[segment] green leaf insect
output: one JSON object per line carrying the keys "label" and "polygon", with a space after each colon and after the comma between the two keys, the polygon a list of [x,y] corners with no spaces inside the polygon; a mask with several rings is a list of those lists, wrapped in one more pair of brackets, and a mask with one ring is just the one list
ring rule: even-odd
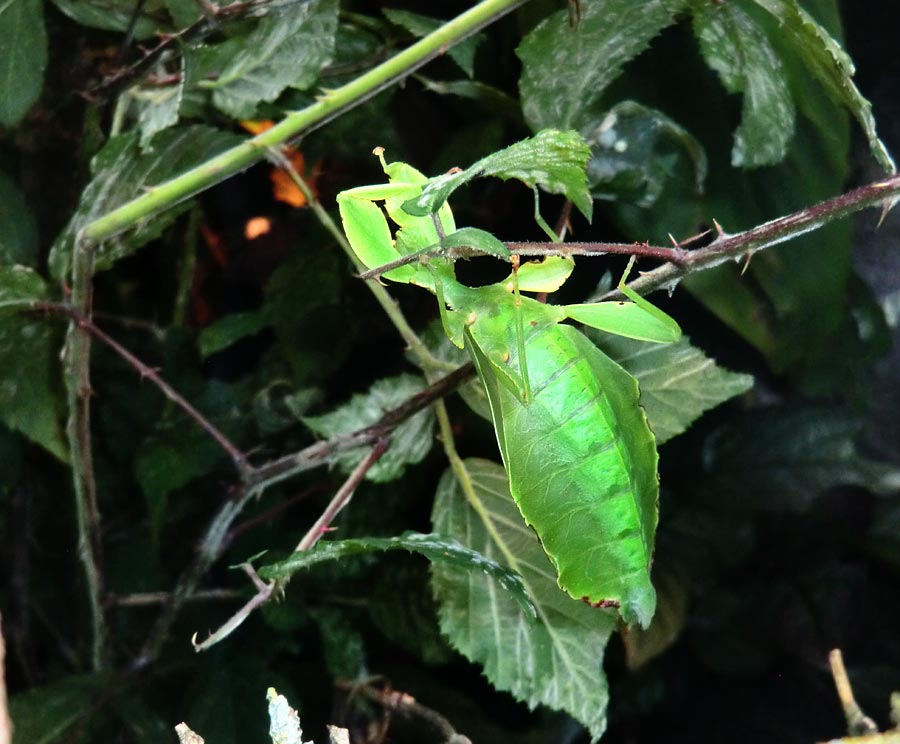
{"label": "green leaf insect", "polygon": [[[437,295],[444,330],[457,347],[468,349],[486,391],[513,498],[527,523],[533,528],[556,571],[558,585],[573,597],[597,606],[615,608],[626,623],[649,625],[656,602],[650,571],[657,519],[658,484],[656,444],[639,401],[638,382],[565,320],[570,319],[613,334],[660,343],[677,341],[681,330],[672,318],[619,282],[626,301],[568,305],[547,305],[521,293],[556,291],[575,267],[570,257],[554,256],[520,265],[499,240],[457,230],[445,199],[469,177],[487,174],[562,193],[589,214],[585,168],[590,152],[578,133],[549,130],[492,155],[459,173],[430,179],[405,163],[382,163],[390,183],[342,191],[337,199],[347,237],[356,255],[371,269],[415,253],[419,260],[384,272],[385,279],[422,286]],[[453,261],[444,251],[466,244],[510,260],[514,269],[503,282],[474,289],[457,281]]]}

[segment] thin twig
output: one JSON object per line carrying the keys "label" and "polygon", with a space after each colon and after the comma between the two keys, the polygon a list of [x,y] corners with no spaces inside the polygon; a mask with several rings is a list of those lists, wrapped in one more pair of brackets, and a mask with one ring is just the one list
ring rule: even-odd
{"label": "thin twig", "polygon": [[[118,607],[138,607],[164,604],[171,600],[171,592],[145,592],[125,595],[108,594],[106,598],[107,604]],[[189,601],[208,601],[229,600],[242,597],[241,593],[231,589],[213,589],[194,592]]]}
{"label": "thin twig", "polygon": [[2,629],[2,615],[0,615],[0,744],[11,744],[13,727],[8,708],[8,700],[6,683],[5,678],[5,646]]}
{"label": "thin twig", "polygon": [[475,374],[472,364],[466,364],[412,396],[399,406],[387,412],[374,424],[354,432],[317,443],[298,452],[272,461],[253,469],[248,484],[237,489],[211,520],[198,547],[194,561],[184,570],[140,653],[132,662],[132,669],[141,669],[155,660],[167,638],[172,625],[185,602],[193,595],[200,580],[224,551],[233,522],[243,511],[249,501],[271,485],[323,464],[330,456],[365,446],[370,446],[390,433],[395,427],[436,400],[448,394]]}
{"label": "thin twig", "polygon": [[68,304],[39,301],[31,304],[31,309],[64,315],[70,318],[75,326],[87,335],[93,336],[106,345],[136,370],[142,379],[148,379],[170,400],[176,405],[200,427],[210,435],[229,456],[242,477],[246,477],[252,469],[248,462],[245,454],[234,444],[207,418],[160,376],[156,370],[143,362],[131,352],[93,323],[91,319],[76,308]]}
{"label": "thin twig", "polygon": [[71,291],[72,307],[64,354],[64,370],[69,413],[66,427],[75,500],[78,535],[78,554],[85,573],[92,624],[92,666],[96,671],[107,665],[107,639],[108,631],[102,600],[104,592],[101,521],[98,503],[91,442],[90,401],[91,396],[90,365],[91,336],[76,316],[90,323],[92,309],[94,248],[77,238],[74,248]]}
{"label": "thin twig", "polygon": [[[378,440],[367,455],[354,469],[330,501],[321,515],[295,548],[295,553],[311,549],[327,530],[331,523],[337,515],[348,503],[370,469],[387,450],[390,442],[386,437]],[[257,593],[222,625],[202,642],[196,643],[196,633],[192,641],[195,652],[202,652],[225,639],[239,627],[252,614],[254,610],[269,601],[273,595],[281,593],[287,583],[286,579],[265,583],[258,575],[252,565],[246,563],[241,566],[257,587]]]}
{"label": "thin twig", "polygon": [[341,487],[335,494],[320,516],[296,546],[295,553],[311,549],[327,531],[330,525],[337,515],[348,503],[370,469],[388,449],[390,441],[387,437],[382,437],[377,441],[366,456],[354,469]]}
{"label": "thin twig", "polygon": [[[674,287],[677,281],[688,274],[707,269],[779,244],[817,229],[839,219],[870,207],[882,207],[900,194],[900,175],[895,175],[866,185],[785,216],[770,221],[746,231],[734,234],[728,234],[720,230],[719,238],[703,248],[685,252],[681,263],[666,263],[643,274],[637,279],[628,286],[644,296],[657,289]],[[617,290],[605,294],[602,299],[618,297]]]}
{"label": "thin twig", "polygon": [[829,655],[829,662],[839,699],[841,703],[847,723],[847,728],[849,736],[856,736],[869,735],[878,733],[878,729],[874,721],[863,713],[855,699],[843,661],[841,649],[833,649]]}
{"label": "thin twig", "polygon": [[223,544],[223,550],[232,544],[237,537],[259,524],[270,522],[275,517],[279,515],[296,504],[323,490],[325,483],[317,483],[292,497],[279,502],[268,509],[241,523],[229,531]]}
{"label": "thin twig", "polygon": [[338,680],[334,683],[337,688],[350,693],[351,697],[356,694],[360,694],[367,699],[380,705],[389,711],[397,713],[406,718],[418,718],[424,721],[437,731],[443,737],[442,741],[448,744],[471,744],[470,738],[459,734],[448,720],[438,712],[417,702],[413,696],[401,691],[379,689],[369,684],[363,684],[342,680]]}
{"label": "thin twig", "polygon": [[310,446],[296,453],[279,458],[254,468],[250,483],[255,488],[264,488],[317,466],[331,456],[364,446],[369,446],[388,434],[398,425],[408,418],[449,393],[475,375],[472,363],[466,363],[409,398],[399,406],[385,413],[376,423],[351,433],[337,436]]}

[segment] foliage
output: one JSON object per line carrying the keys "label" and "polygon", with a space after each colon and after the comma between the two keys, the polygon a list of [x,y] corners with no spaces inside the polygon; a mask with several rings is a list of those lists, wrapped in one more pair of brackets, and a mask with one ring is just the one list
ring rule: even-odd
{"label": "foliage", "polygon": [[[873,396],[896,376],[896,284],[876,296],[854,273],[852,227],[828,206],[793,241],[740,250],[742,232],[846,190],[854,137],[876,180],[866,204],[897,194],[893,161],[873,115],[871,78],[856,80],[841,22],[861,23],[861,11],[834,0],[480,1],[452,21],[380,4],[309,0],[251,2],[10,0],[0,11],[0,562],[10,569],[0,591],[14,742],[163,742],[183,719],[211,742],[303,741],[294,700],[312,741],[455,741],[733,740],[735,730],[772,741],[835,739],[843,724],[823,670],[828,648],[843,645],[863,707],[900,686],[896,585],[900,443],[873,423],[900,416],[895,395]],[[691,263],[649,303],[627,285],[652,280],[651,261],[704,255],[734,237],[739,247],[700,268]],[[638,255],[638,273],[613,258],[567,255],[576,240]],[[217,646],[194,657],[188,639],[218,627]],[[894,44],[887,21],[865,44]],[[353,274],[392,265],[364,283]],[[269,687],[270,724],[259,691]],[[536,244],[548,258],[525,260]],[[300,131],[269,122],[306,122]]]}

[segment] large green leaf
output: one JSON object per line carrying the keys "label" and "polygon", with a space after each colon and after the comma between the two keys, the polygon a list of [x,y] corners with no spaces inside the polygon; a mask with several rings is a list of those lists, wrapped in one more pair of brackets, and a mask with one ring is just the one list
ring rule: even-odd
{"label": "large green leaf", "polygon": [[505,180],[517,179],[530,186],[539,186],[545,191],[566,195],[589,220],[592,212],[592,201],[586,184],[585,167],[591,152],[578,132],[552,130],[548,129],[479,160],[464,170],[431,179],[419,196],[404,203],[403,210],[414,215],[426,215],[437,211],[455,190],[474,178],[492,176]]}
{"label": "large green leaf", "polygon": [[753,384],[753,376],[731,372],[718,366],[684,337],[674,344],[653,344],[597,332],[588,334],[592,337],[599,336],[599,346],[639,382],[642,405],[659,445],[684,431],[705,412],[750,389]]}
{"label": "large green leaf", "polygon": [[[9,427],[18,431],[42,446],[61,460],[66,460],[67,452],[61,425],[62,407],[56,384],[58,377],[58,340],[46,318],[29,318],[13,313],[3,313],[0,317],[0,420]],[[0,266],[0,309],[5,304],[14,309],[26,301],[44,299],[46,290],[43,280],[36,272],[24,266]]]}
{"label": "large green leaf", "polygon": [[871,152],[884,170],[893,174],[896,170],[895,165],[883,142],[878,137],[870,102],[860,93],[853,80],[855,69],[852,61],[836,40],[795,0],[754,0],[757,4],[764,8],[778,20],[783,36],[789,40],[811,72],[825,88],[833,100],[847,107],[860,124],[867,138]]}
{"label": "large green leaf", "polygon": [[553,569],[534,533],[524,524],[509,491],[506,475],[502,467],[486,460],[468,459],[463,463],[476,500],[471,504],[451,471],[446,472],[439,485],[432,515],[434,529],[457,539],[470,548],[517,571],[538,611],[536,620],[507,595],[497,592],[492,582],[481,572],[462,573],[437,564],[432,567],[434,592],[439,604],[440,627],[453,645],[469,659],[483,665],[486,676],[496,688],[507,691],[531,707],[542,705],[569,713],[587,727],[595,741],[605,730],[608,690],[603,668],[603,651],[616,625],[615,614],[572,599],[558,588]]}
{"label": "large green leaf", "polygon": [[[55,278],[63,278],[69,270],[75,237],[82,228],[102,215],[120,206],[137,195],[240,142],[238,135],[199,125],[166,130],[152,139],[149,145],[142,152],[135,132],[111,138],[91,163],[93,178],[84,190],[75,214],[54,245],[50,257],[50,269]],[[142,223],[131,232],[110,238],[96,249],[96,270],[107,269],[162,233],[189,204],[184,203]]]}
{"label": "large green leaf", "polygon": [[47,62],[47,40],[44,24],[42,0],[5,0],[0,6],[0,92],[0,126],[12,127],[22,119],[40,95],[43,85],[44,72]]}
{"label": "large green leaf", "polygon": [[296,552],[286,559],[260,568],[259,575],[265,579],[287,579],[299,570],[308,568],[319,563],[336,560],[348,556],[376,551],[401,550],[418,553],[426,557],[433,563],[452,567],[454,571],[477,572],[497,582],[518,604],[520,610],[533,614],[534,608],[521,580],[515,571],[465,545],[460,544],[455,538],[449,538],[439,534],[425,534],[408,531],[396,537],[384,538],[371,537],[331,541],[321,541],[309,550]]}
{"label": "large green leaf", "polygon": [[8,176],[0,171],[0,264],[16,264],[33,266],[37,261],[38,240],[37,225],[22,193]]}
{"label": "large green leaf", "polygon": [[[377,422],[385,412],[400,405],[425,387],[423,378],[413,375],[405,374],[396,377],[379,380],[364,394],[355,395],[346,403],[331,413],[315,416],[305,416],[302,421],[317,434],[326,438],[348,433]],[[429,407],[408,419],[395,429],[392,435],[389,449],[367,472],[366,477],[373,482],[386,482],[400,477],[407,465],[420,462],[430,450],[433,442],[433,413]],[[353,450],[339,455],[336,460],[345,471],[351,471],[365,454],[365,450]]]}
{"label": "large green leaf", "polygon": [[731,163],[737,167],[757,167],[780,162],[785,156],[788,143],[794,133],[795,109],[781,61],[769,41],[763,29],[734,2],[716,6],[703,4],[694,15],[694,28],[707,64],[717,72],[727,90],[732,93],[743,93],[742,121],[736,132]]}
{"label": "large green leaf", "polygon": [[647,0],[639,3],[632,0],[594,0],[581,4],[581,17],[576,26],[571,27],[568,9],[560,9],[535,27],[523,40],[516,52],[524,65],[519,85],[525,119],[534,131],[550,127],[562,129],[582,129],[591,110],[609,85],[620,73],[625,64],[645,49],[653,38],[674,21],[675,16],[686,4],[688,0]]}
{"label": "large green leaf", "polygon": [[794,407],[789,408],[770,408],[753,411],[724,425],[709,438],[703,451],[704,465],[708,475],[704,485],[712,492],[718,505],[727,501],[741,507],[781,510],[804,510],[827,489],[839,486],[856,485],[881,493],[896,491],[900,485],[900,468],[864,457],[854,444],[861,422],[846,412],[832,407]]}
{"label": "large green leaf", "polygon": [[526,403],[511,389],[470,333],[466,340],[487,393],[501,454],[509,476],[512,495],[527,523],[533,527],[557,571],[559,585],[572,596],[598,605],[616,607],[626,623],[648,625],[654,613],[655,595],[649,576],[657,518],[658,483],[656,446],[639,401],[638,382],[574,328],[563,324],[533,330],[525,344],[532,398]]}
{"label": "large green leaf", "polygon": [[277,5],[246,37],[225,42],[218,51],[212,50],[220,66],[216,80],[203,82],[200,86],[213,89],[212,101],[218,109],[236,118],[252,117],[260,103],[273,101],[289,86],[304,90],[315,84],[321,70],[332,58],[337,27],[338,0],[310,0],[306,2],[291,2]]}

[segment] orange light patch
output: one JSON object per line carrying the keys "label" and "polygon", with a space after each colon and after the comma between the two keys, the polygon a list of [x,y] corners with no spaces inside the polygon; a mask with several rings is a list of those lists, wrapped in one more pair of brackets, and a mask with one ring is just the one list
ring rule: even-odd
{"label": "orange light patch", "polygon": [[[279,168],[274,167],[270,170],[269,177],[273,185],[273,199],[297,208],[307,206],[307,199],[291,178],[290,174]],[[311,174],[306,174],[305,160],[302,153],[295,148],[286,146],[282,148],[282,152],[290,162],[294,170],[305,179],[313,190],[316,177],[315,168]],[[247,120],[240,122],[242,127],[254,135],[257,135],[270,129],[274,126],[274,122],[270,120]]]}
{"label": "orange light patch", "polygon": [[247,240],[252,240],[262,235],[269,233],[271,229],[271,222],[269,218],[262,216],[250,218],[245,224],[244,229],[244,235]]}

